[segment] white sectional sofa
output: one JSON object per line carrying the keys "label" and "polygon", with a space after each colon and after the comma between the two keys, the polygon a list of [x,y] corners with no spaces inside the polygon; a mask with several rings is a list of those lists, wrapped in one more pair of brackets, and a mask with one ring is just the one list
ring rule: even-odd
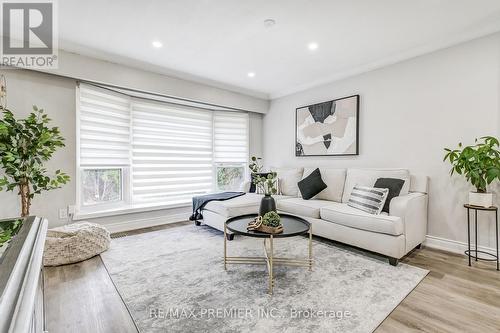
{"label": "white sectional sofa", "polygon": [[[281,168],[273,169],[278,175],[282,195],[274,196],[278,211],[302,217],[312,223],[313,234],[322,237],[378,253],[389,257],[389,263],[396,265],[398,260],[424,241],[427,227],[428,180],[426,176],[411,175],[408,169],[337,169],[320,167],[321,177],[328,187],[310,200],[302,199],[296,183],[316,168]],[[373,215],[346,205],[354,185],[373,186],[377,178],[397,178],[405,181],[399,196],[392,199],[390,203],[389,214],[385,213]],[[229,218],[240,215],[257,213],[262,195],[252,193],[248,193],[242,196],[225,201],[213,201],[208,203],[203,210],[203,223],[223,231],[224,222]],[[231,240],[233,235],[227,235]]]}

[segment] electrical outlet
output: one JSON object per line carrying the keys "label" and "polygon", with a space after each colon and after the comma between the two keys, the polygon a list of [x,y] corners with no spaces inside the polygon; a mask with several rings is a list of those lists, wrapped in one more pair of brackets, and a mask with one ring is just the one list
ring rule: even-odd
{"label": "electrical outlet", "polygon": [[67,211],[69,215],[75,215],[76,211],[76,206],[74,205],[68,205],[68,207]]}
{"label": "electrical outlet", "polygon": [[67,219],[68,217],[68,210],[64,208],[60,209],[59,210],[59,219]]}

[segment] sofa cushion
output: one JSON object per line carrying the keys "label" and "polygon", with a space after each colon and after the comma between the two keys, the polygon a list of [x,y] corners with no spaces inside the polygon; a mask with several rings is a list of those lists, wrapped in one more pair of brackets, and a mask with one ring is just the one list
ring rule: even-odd
{"label": "sofa cushion", "polygon": [[[264,195],[253,193],[246,193],[246,194],[235,198],[223,201],[211,201],[205,205],[204,210],[208,210],[227,218],[243,215],[250,214],[254,214],[258,213],[259,208],[261,200]],[[290,197],[278,195],[273,195],[273,197],[277,203],[281,200]]]}
{"label": "sofa cushion", "polygon": [[303,216],[303,217],[320,218],[320,207],[326,207],[332,203],[329,201],[312,199],[308,200],[305,200],[301,198],[288,198],[277,202],[277,207],[278,211]]}
{"label": "sofa cushion", "polygon": [[383,214],[375,215],[370,214],[349,206],[344,203],[330,203],[330,205],[321,208],[320,213],[321,219],[330,222],[358,229],[381,233],[398,236],[404,233],[404,225],[402,219],[396,216],[391,216]]}
{"label": "sofa cushion", "polygon": [[327,185],[323,181],[321,177],[321,173],[317,167],[312,173],[298,182],[298,185],[302,198],[308,200],[312,198],[316,195],[323,190],[327,188]]}
{"label": "sofa cushion", "polygon": [[[322,191],[315,196],[314,199],[331,200],[329,201],[341,202],[343,193],[346,175],[346,169],[327,168],[321,167],[319,168],[321,175],[322,179],[328,187]],[[303,177],[307,177],[316,168],[305,168],[303,173]]]}
{"label": "sofa cushion", "polygon": [[297,197],[299,190],[297,184],[302,178],[304,168],[269,168],[276,173],[279,181],[279,193],[283,195],[292,196]]}
{"label": "sofa cushion", "polygon": [[348,201],[352,190],[355,185],[360,185],[364,186],[373,187],[375,183],[378,178],[392,178],[403,179],[405,182],[401,190],[400,195],[404,195],[408,194],[410,186],[410,177],[409,170],[405,169],[348,169],[347,171],[345,184],[342,198],[342,202],[345,203]]}
{"label": "sofa cushion", "polygon": [[249,193],[250,191],[251,183],[253,182],[249,181],[246,181],[242,182],[239,188],[239,191],[242,192]]}

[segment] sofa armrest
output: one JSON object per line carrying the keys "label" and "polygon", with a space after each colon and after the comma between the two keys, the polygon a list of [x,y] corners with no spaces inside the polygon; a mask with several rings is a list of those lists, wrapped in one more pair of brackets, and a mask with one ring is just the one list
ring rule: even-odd
{"label": "sofa armrest", "polygon": [[251,185],[251,181],[244,181],[240,186],[239,190],[242,192],[248,193],[250,190]]}
{"label": "sofa armrest", "polygon": [[424,241],[427,233],[428,195],[424,193],[410,193],[407,195],[399,196],[392,199],[389,208],[390,215],[394,216],[398,216],[403,219],[404,227],[404,232],[406,240],[406,252],[408,252]]}

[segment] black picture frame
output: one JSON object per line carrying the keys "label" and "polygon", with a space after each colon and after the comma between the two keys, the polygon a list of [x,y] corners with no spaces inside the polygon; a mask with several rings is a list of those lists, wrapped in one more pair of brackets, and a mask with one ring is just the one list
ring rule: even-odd
{"label": "black picture frame", "polygon": [[[359,156],[359,125],[360,103],[360,94],[355,94],[335,99],[313,104],[297,107],[295,111],[295,143],[294,148],[296,157],[325,157],[348,156]],[[298,139],[298,109],[308,108],[313,106],[317,106],[323,104],[337,101],[349,98],[353,98],[354,96],[356,99],[356,136],[355,153],[330,154],[319,154],[321,155],[313,154],[307,155],[299,154],[298,145],[299,144]]]}

